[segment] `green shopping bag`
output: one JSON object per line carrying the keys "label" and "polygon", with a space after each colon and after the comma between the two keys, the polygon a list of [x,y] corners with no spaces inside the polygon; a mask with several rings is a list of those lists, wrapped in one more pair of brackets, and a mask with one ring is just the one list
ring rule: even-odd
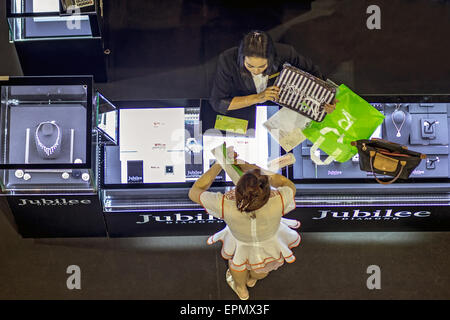
{"label": "green shopping bag", "polygon": [[[308,127],[303,130],[304,135],[314,144],[311,150],[311,158],[317,165],[326,165],[335,160],[339,162],[345,162],[351,159],[358,152],[357,148],[351,145],[352,141],[364,139],[369,139],[377,128],[381,125],[385,116],[343,84],[341,84],[337,91],[336,98],[339,102],[336,105],[335,111],[327,115],[322,122],[318,122],[312,121]],[[321,161],[316,152],[319,148],[330,156],[325,161]]]}

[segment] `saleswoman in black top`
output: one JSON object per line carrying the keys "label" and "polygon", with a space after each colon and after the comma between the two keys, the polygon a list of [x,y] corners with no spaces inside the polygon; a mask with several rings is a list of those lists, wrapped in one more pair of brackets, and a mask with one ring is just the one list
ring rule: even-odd
{"label": "saleswoman in black top", "polygon": [[[247,107],[270,100],[276,100],[280,89],[273,84],[278,74],[282,69],[284,63],[286,62],[319,78],[326,80],[320,71],[318,67],[313,64],[311,60],[300,55],[296,51],[292,46],[278,43],[274,44],[271,38],[266,32],[260,31],[253,31],[244,36],[239,47],[234,47],[225,51],[219,56],[216,74],[210,98],[210,102],[215,111],[224,114],[231,110],[235,110]],[[327,104],[325,107],[326,113],[331,113],[335,107],[335,102],[331,105]]]}

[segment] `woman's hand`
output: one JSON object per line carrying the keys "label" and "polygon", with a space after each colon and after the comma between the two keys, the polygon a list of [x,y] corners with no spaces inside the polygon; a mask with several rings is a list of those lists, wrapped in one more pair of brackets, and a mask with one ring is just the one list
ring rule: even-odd
{"label": "woman's hand", "polygon": [[335,99],[334,99],[332,103],[333,104],[325,104],[325,107],[324,108],[326,113],[329,114],[333,112],[335,110],[336,106],[336,105],[339,101]]}
{"label": "woman's hand", "polygon": [[257,95],[257,99],[259,103],[260,103],[264,102],[268,100],[277,101],[280,89],[280,88],[276,86],[272,86],[267,88],[266,89],[258,94]]}
{"label": "woman's hand", "polygon": [[241,161],[243,160],[238,159],[238,155],[235,151],[233,157],[234,161],[233,164],[236,165],[243,162]]}
{"label": "woman's hand", "polygon": [[234,151],[234,147],[232,146],[231,146],[227,148],[227,158],[231,160],[231,159],[233,160],[232,164],[237,165],[246,163],[245,162],[245,161],[237,158],[239,155]]}
{"label": "woman's hand", "polygon": [[294,196],[296,193],[296,187],[294,183],[292,181],[285,177],[279,174],[274,174],[269,176],[269,181],[271,186],[275,188],[286,186],[290,187],[292,189]]}

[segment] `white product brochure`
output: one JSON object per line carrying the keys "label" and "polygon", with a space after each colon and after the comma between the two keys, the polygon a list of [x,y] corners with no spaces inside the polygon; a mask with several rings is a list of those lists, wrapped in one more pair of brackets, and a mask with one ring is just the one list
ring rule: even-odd
{"label": "white product brochure", "polygon": [[290,109],[283,107],[268,120],[263,124],[269,131],[272,136],[287,153],[306,139],[302,131],[311,121],[310,119]]}
{"label": "white product brochure", "polygon": [[184,108],[141,108],[139,109],[120,109],[120,127],[119,131],[121,171],[121,183],[127,183],[128,173],[127,161],[143,161],[143,183],[186,182],[185,167],[185,121]]}

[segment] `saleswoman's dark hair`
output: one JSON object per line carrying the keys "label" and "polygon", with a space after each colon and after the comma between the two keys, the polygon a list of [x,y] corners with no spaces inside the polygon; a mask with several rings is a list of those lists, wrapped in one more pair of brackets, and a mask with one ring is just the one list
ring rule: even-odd
{"label": "saleswoman's dark hair", "polygon": [[236,203],[238,210],[247,214],[251,218],[255,218],[254,211],[260,208],[266,204],[269,199],[270,195],[270,186],[269,179],[267,175],[262,175],[260,169],[254,169],[246,172],[239,180],[236,186],[235,193],[236,199]]}
{"label": "saleswoman's dark hair", "polygon": [[272,39],[269,34],[263,31],[255,30],[246,34],[241,41],[238,51],[238,64],[240,68],[241,73],[247,73],[244,64],[244,60],[246,56],[264,58],[268,60],[268,65],[267,69],[262,73],[265,75],[270,73],[274,71],[274,64],[276,52]]}

